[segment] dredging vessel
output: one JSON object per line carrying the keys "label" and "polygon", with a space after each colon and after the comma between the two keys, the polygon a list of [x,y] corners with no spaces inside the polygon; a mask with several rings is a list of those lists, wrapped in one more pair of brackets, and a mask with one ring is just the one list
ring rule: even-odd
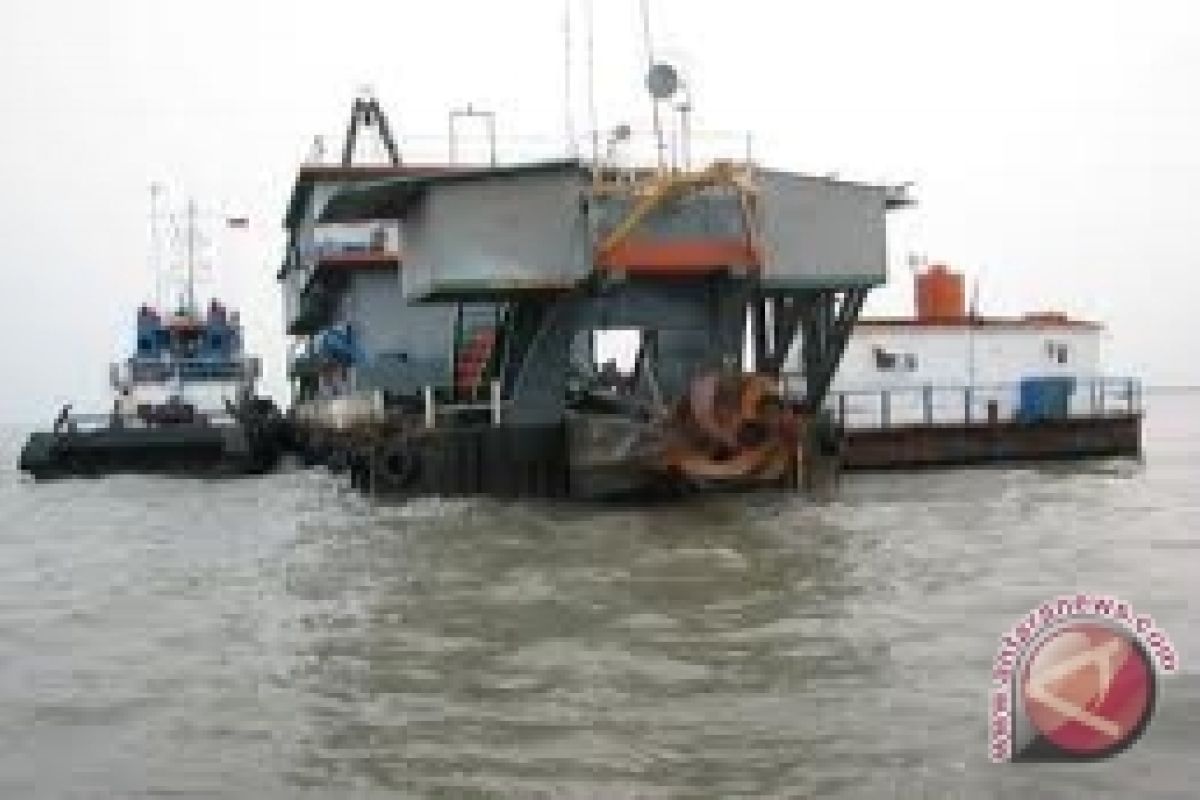
{"label": "dredging vessel", "polygon": [[[646,81],[656,108],[655,158],[621,158],[631,129],[618,125],[588,161],[577,157],[497,163],[493,116],[477,109],[451,112],[448,162],[406,163],[376,99],[356,98],[340,162],[302,164],[285,215],[288,249],[279,276],[293,352],[290,361],[295,439],[309,460],[349,474],[351,484],[373,494],[539,496],[584,498],[756,488],[798,488],[820,483],[841,468],[874,469],[1140,455],[1141,408],[1136,380],[1102,378],[1097,365],[1072,364],[1073,338],[1096,328],[1055,314],[1005,321],[965,314],[959,278],[938,269],[918,277],[918,293],[957,296],[899,329],[941,332],[947,342],[925,335],[921,348],[877,336],[881,322],[858,319],[869,290],[886,282],[888,215],[913,203],[907,187],[765,168],[747,156],[693,163],[687,102],[673,106],[679,119],[668,137],[658,127],[659,107],[679,89],[673,69],[656,63]],[[947,376],[947,354],[999,332],[1022,356],[1008,365],[989,338],[988,357],[1013,369]],[[456,160],[455,119],[462,115],[486,118],[491,136],[486,163],[464,164]],[[387,163],[354,164],[355,136],[374,126],[383,142]],[[628,357],[623,368],[601,344],[623,336]],[[852,383],[834,384],[848,352]]]}
{"label": "dredging vessel", "polygon": [[[186,290],[173,310],[166,313],[146,303],[136,310],[134,351],[125,359],[110,366],[110,382],[114,395],[111,408],[105,413],[79,414],[69,405],[62,407],[50,430],[31,433],[20,454],[18,468],[38,478],[133,472],[189,474],[240,474],[264,472],[275,465],[281,453],[283,421],[274,403],[256,393],[262,362],[244,352],[243,331],[239,315],[214,299],[202,310],[195,300],[193,248],[188,248]],[[194,240],[195,205],[189,205],[187,240]]]}
{"label": "dredging vessel", "polygon": [[[870,288],[885,282],[885,216],[911,203],[905,188],[763,168],[747,157],[692,162],[686,107],[680,107],[674,146],[656,129],[656,159],[639,163],[615,155],[631,136],[627,125],[614,129],[605,154],[499,164],[493,139],[488,164],[405,163],[375,98],[356,99],[341,163],[305,163],[299,172],[286,215],[288,247],[280,273],[288,331],[296,342],[290,366],[297,437],[309,458],[348,470],[353,484],[376,493],[594,498],[658,492],[798,486],[835,444],[823,405],[848,337]],[[374,126],[386,143],[387,164],[352,164],[356,132]],[[669,67],[655,64],[647,81],[655,107],[667,107],[680,82]],[[633,338],[628,369],[602,357],[598,342],[622,332]],[[779,372],[795,345],[804,372],[785,393]]]}

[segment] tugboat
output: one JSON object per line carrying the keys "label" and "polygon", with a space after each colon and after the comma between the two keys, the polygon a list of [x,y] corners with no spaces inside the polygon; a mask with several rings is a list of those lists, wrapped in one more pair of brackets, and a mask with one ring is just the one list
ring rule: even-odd
{"label": "tugboat", "polygon": [[[174,311],[166,314],[146,303],[137,310],[135,351],[126,360],[111,365],[110,378],[115,397],[108,413],[78,415],[69,404],[60,410],[50,431],[31,433],[19,457],[18,468],[40,479],[79,475],[100,475],[120,472],[194,474],[250,474],[268,471],[278,463],[286,426],[274,402],[255,393],[262,366],[258,358],[244,355],[240,316],[213,299],[202,314],[195,303],[193,248],[189,243],[186,291]],[[189,206],[188,243],[194,239],[194,205]]]}
{"label": "tugboat", "polygon": [[20,454],[19,468],[39,478],[131,472],[159,472],[189,474],[245,474],[269,471],[277,463],[281,448],[282,419],[272,400],[256,396],[255,385],[260,375],[260,360],[243,355],[239,317],[214,300],[203,317],[184,309],[163,318],[154,308],[144,304],[137,312],[137,340],[135,353],[123,362],[112,365],[111,376],[115,397],[109,414],[76,414],[68,404],[59,412],[51,431],[32,433]]}

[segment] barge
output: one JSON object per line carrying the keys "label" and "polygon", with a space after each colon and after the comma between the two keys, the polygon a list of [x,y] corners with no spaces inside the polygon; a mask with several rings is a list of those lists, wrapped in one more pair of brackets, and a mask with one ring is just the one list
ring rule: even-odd
{"label": "barge", "polygon": [[1142,388],[1139,379],[1106,373],[1101,356],[1104,326],[1099,322],[1074,318],[1059,311],[1035,311],[1011,317],[981,314],[977,291],[969,309],[966,302],[966,275],[943,264],[931,264],[914,274],[914,314],[907,317],[864,317],[858,321],[825,406],[839,434],[839,462],[846,470],[873,470],[1141,456]]}

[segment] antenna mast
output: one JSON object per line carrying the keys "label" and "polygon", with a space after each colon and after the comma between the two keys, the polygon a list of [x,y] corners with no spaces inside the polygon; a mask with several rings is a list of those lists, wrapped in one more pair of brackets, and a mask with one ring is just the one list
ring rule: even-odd
{"label": "antenna mast", "polygon": [[[662,130],[658,97],[654,96],[652,100],[652,119],[659,172],[663,171],[665,164],[665,144]],[[654,69],[655,65],[650,19],[649,0],[640,0],[640,7],[641,13],[648,74]]]}
{"label": "antenna mast", "polygon": [[186,279],[185,312],[194,315],[196,311],[195,300],[195,288],[194,284],[195,276],[196,222],[196,206],[194,198],[189,198],[186,211],[187,217],[186,242]]}
{"label": "antenna mast", "polygon": [[594,0],[586,0],[587,24],[587,40],[586,44],[587,56],[587,71],[589,123],[591,130],[592,160],[594,166],[599,164],[600,142],[598,124],[598,118],[595,94],[594,43]]}
{"label": "antenna mast", "polygon": [[159,199],[163,190],[163,185],[158,182],[152,182],[149,187],[150,195],[150,258],[154,281],[154,303],[156,309],[162,309],[162,273],[161,240],[159,228]]}
{"label": "antenna mast", "polygon": [[568,154],[574,157],[578,157],[578,151],[572,101],[573,82],[572,77],[573,56],[572,47],[572,18],[571,7],[573,0],[564,0],[563,32],[564,36],[564,119]]}

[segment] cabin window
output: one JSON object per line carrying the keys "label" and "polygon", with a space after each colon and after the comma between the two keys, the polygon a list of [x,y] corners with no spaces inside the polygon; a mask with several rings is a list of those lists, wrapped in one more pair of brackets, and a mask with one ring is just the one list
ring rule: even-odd
{"label": "cabin window", "polygon": [[1048,341],[1046,347],[1048,360],[1063,366],[1069,362],[1069,346],[1065,343],[1054,341]]}
{"label": "cabin window", "polygon": [[888,351],[881,347],[874,347],[873,352],[876,370],[883,372],[915,372],[918,368],[918,356],[913,353],[901,353]]}

